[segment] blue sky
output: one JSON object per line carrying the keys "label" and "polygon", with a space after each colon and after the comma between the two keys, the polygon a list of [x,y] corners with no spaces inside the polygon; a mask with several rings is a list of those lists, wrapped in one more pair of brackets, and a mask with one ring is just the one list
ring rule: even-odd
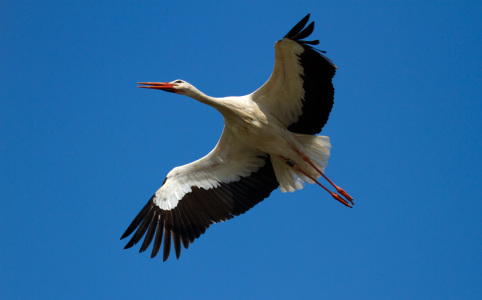
{"label": "blue sky", "polygon": [[[144,2],[3,1],[0,5],[0,100],[1,198],[0,296],[4,299],[40,299],[139,298],[190,299],[197,298],[314,299],[472,299],[481,298],[482,237],[480,160],[482,123],[481,60],[482,4],[477,1],[252,1],[160,1]],[[222,118],[215,110],[186,97],[136,88],[137,81],[170,81],[181,77],[211,96],[247,95],[261,85],[270,76],[274,59],[273,44],[309,11],[316,24],[313,36],[339,68],[334,79],[336,104],[322,133],[331,137],[333,150],[326,173],[356,199],[354,209],[345,208],[314,184],[297,193],[283,194],[279,190],[249,212],[226,223],[214,225],[176,260],[173,256],[167,262],[137,253],[139,248],[123,250],[125,242],[118,239],[170,170],[204,155],[213,148],[222,130]]]}

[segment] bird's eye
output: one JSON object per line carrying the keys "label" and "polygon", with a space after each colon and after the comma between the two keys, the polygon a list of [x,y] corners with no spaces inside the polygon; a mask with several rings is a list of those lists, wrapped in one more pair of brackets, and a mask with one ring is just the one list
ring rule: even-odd
{"label": "bird's eye", "polygon": [[183,83],[183,81],[181,80],[177,80],[173,83]]}

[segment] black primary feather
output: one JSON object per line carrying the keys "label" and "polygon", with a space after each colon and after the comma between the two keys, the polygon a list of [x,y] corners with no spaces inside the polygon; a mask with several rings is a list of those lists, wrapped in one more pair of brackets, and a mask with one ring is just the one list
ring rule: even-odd
{"label": "black primary feather", "polygon": [[292,37],[299,33],[305,26],[309,20],[310,14],[307,14],[304,18],[295,25],[295,26],[283,37],[292,39]]}

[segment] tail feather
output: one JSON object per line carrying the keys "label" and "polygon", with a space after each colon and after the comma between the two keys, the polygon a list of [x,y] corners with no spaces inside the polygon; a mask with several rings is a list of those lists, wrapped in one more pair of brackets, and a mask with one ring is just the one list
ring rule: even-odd
{"label": "tail feather", "polygon": [[[327,166],[330,153],[331,146],[329,137],[325,136],[318,136],[299,134],[295,134],[296,139],[303,145],[304,149],[304,154],[318,167],[320,171],[324,172],[324,170]],[[315,177],[318,178],[319,176]]]}
{"label": "tail feather", "polygon": [[[324,136],[318,136],[299,134],[294,134],[294,136],[302,147],[298,150],[307,156],[316,166],[319,170],[323,172],[327,165],[327,162],[330,155],[331,144],[328,137]],[[291,192],[302,189],[305,182],[310,184],[314,183],[310,178],[296,171],[282,160],[279,157],[271,156],[272,163],[276,177],[280,185],[280,190],[283,192]],[[304,170],[316,179],[322,176],[309,165],[310,170]],[[302,161],[300,157],[295,158],[290,158],[298,161]]]}
{"label": "tail feather", "polygon": [[299,174],[295,171],[279,158],[275,157],[271,157],[272,164],[275,171],[276,178],[280,185],[280,189],[283,193],[286,192],[294,192],[295,190],[299,190],[303,188],[304,184],[303,179],[301,179]]}

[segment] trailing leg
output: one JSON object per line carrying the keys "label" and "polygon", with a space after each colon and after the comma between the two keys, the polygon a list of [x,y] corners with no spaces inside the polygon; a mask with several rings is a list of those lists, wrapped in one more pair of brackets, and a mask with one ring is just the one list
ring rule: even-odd
{"label": "trailing leg", "polygon": [[331,191],[303,170],[296,164],[291,160],[281,156],[280,158],[289,166],[291,167],[298,172],[302,173],[304,175],[309,178],[314,182],[327,191],[333,198],[346,206],[351,208],[352,206],[345,200],[339,195]]}
{"label": "trailing leg", "polygon": [[293,149],[301,156],[301,158],[309,164],[322,176],[337,190],[337,192],[344,196],[344,197],[354,205],[353,198],[340,187],[339,187],[332,182],[322,171],[318,169],[314,163],[312,163],[310,159],[305,155],[298,150],[297,149]]}

